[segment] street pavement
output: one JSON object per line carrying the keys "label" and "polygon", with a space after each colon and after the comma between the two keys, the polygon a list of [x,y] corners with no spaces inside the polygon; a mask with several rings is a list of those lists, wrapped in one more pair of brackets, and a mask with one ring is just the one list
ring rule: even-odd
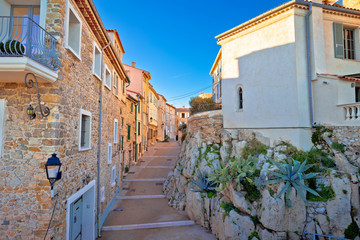
{"label": "street pavement", "polygon": [[177,142],[169,142],[165,143],[161,142],[154,145],[139,159],[135,166],[131,167],[128,173],[124,178],[123,183],[114,205],[103,225],[100,239],[111,240],[193,240],[215,240],[216,238],[213,234],[201,226],[196,224],[190,220],[184,211],[180,211],[168,206],[168,201],[165,197],[163,191],[163,185],[168,174],[175,166],[181,148]]}

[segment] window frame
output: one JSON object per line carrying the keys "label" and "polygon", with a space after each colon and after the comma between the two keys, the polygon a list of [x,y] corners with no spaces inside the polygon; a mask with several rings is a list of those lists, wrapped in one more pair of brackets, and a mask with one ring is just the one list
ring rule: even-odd
{"label": "window frame", "polygon": [[237,98],[237,105],[236,103],[237,109],[237,111],[243,111],[244,109],[244,95],[243,86],[239,86],[235,89],[237,89],[237,95],[236,100]]}
{"label": "window frame", "polygon": [[114,82],[113,80],[113,85],[115,92],[114,91],[115,96],[118,96],[119,94],[119,77],[115,70],[114,70],[113,74]]}
{"label": "window frame", "polygon": [[109,143],[107,145],[107,163],[109,166],[112,162],[112,145],[113,144]]}
{"label": "window frame", "polygon": [[[112,84],[111,77],[111,72],[107,65],[105,64],[104,68],[105,70],[103,74],[104,74],[103,78],[104,82],[104,86],[110,90],[111,90],[111,82]],[[110,77],[110,82],[108,86],[107,82],[107,72],[109,73]]]}
{"label": "window frame", "polygon": [[6,104],[5,99],[0,99],[0,157],[2,157],[3,153],[3,141],[4,137],[5,119],[5,112]]}
{"label": "window frame", "polygon": [[111,172],[111,187],[114,187],[116,183],[116,168],[117,167],[113,166]]}
{"label": "window frame", "polygon": [[114,133],[113,139],[113,143],[117,144],[118,142],[118,130],[119,126],[118,121],[117,119],[114,119],[114,128],[113,135]]}
{"label": "window frame", "polygon": [[[102,61],[101,63],[102,57],[102,53],[100,49],[95,41],[93,41],[93,63],[92,74],[97,78],[100,80],[101,80],[101,71]],[[96,61],[95,52],[97,50],[98,50],[100,57],[99,64],[100,72],[99,74],[95,72]]]}
{"label": "window frame", "polygon": [[[351,28],[345,26],[345,28],[343,25],[343,32],[344,50],[344,59],[352,60],[356,60],[356,56],[355,41],[355,29]],[[352,43],[352,49],[348,49],[348,40],[346,36],[346,31],[351,32],[352,36],[352,39],[350,40]],[[352,53],[352,58],[349,57],[348,54],[350,50]]]}
{"label": "window frame", "polygon": [[[73,54],[80,60],[81,60],[81,49],[82,31],[82,27],[83,23],[81,18],[75,9],[70,2],[71,1],[67,1],[66,13],[65,20],[65,26],[64,24],[65,30],[65,39],[64,44],[65,42],[65,48],[67,49]],[[77,53],[69,44],[69,33],[70,15],[70,11],[71,11],[79,22],[80,24],[80,28],[79,35],[80,33],[79,40],[79,52]]]}
{"label": "window frame", "polygon": [[[78,149],[79,151],[83,151],[90,150],[91,148],[91,133],[92,117],[91,112],[87,111],[83,109],[80,109],[79,125],[78,144]],[[82,115],[88,116],[90,120],[89,127],[89,134],[88,138],[89,146],[87,147],[82,147],[81,145],[81,141],[82,119]]]}
{"label": "window frame", "polygon": [[105,200],[105,186],[102,186],[100,190],[100,202],[104,202]]}

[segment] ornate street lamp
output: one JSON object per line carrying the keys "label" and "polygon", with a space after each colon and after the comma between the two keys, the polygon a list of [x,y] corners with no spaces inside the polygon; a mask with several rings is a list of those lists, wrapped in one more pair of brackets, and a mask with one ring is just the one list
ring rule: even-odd
{"label": "ornate street lamp", "polygon": [[30,105],[27,109],[27,115],[29,116],[30,120],[32,120],[36,118],[36,116],[34,108]]}
{"label": "ornate street lamp", "polygon": [[50,183],[51,187],[51,197],[54,197],[53,186],[55,182],[61,179],[62,173],[60,170],[62,163],[61,165],[60,159],[56,156],[55,152],[47,161],[45,164],[47,177]]}

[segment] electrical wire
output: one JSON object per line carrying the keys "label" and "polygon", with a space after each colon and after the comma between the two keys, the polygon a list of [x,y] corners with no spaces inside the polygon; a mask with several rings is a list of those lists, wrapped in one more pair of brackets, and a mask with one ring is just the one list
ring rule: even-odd
{"label": "electrical wire", "polygon": [[52,212],[51,219],[50,219],[48,227],[45,234],[44,239],[45,240],[49,229],[53,218],[56,206],[58,199],[58,194],[56,194],[56,201]]}
{"label": "electrical wire", "polygon": [[204,88],[194,91],[190,92],[180,95],[173,97],[169,97],[168,100],[171,101],[177,99],[185,98],[186,97],[196,94],[201,91],[205,90],[213,86],[211,85],[209,86],[208,86]]}

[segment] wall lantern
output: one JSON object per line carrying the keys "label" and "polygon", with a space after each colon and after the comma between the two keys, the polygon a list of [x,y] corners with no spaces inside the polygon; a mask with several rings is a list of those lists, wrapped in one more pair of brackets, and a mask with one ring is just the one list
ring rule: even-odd
{"label": "wall lantern", "polygon": [[45,164],[47,177],[50,183],[51,187],[51,197],[54,197],[53,186],[55,182],[61,179],[62,173],[60,170],[62,163],[61,165],[60,159],[56,156],[55,152],[47,161]]}
{"label": "wall lantern", "polygon": [[30,103],[30,105],[27,109],[27,115],[29,116],[30,120],[32,120],[36,118],[35,110],[34,109],[31,105]]}
{"label": "wall lantern", "polygon": [[152,119],[154,118],[150,117],[150,121],[154,120]]}
{"label": "wall lantern", "polygon": [[[44,107],[44,109],[42,109],[41,102],[41,96],[39,93],[38,82],[36,76],[32,73],[27,73],[24,80],[25,82],[25,86],[28,88],[32,88],[34,84],[34,82],[30,77],[28,80],[28,76],[30,76],[35,80],[37,92],[37,96],[39,108],[40,112],[43,117],[45,117],[49,116],[50,112],[50,110],[48,107]],[[27,114],[30,118],[30,120],[32,120],[36,118],[36,116],[34,108],[30,105],[27,109]]]}

